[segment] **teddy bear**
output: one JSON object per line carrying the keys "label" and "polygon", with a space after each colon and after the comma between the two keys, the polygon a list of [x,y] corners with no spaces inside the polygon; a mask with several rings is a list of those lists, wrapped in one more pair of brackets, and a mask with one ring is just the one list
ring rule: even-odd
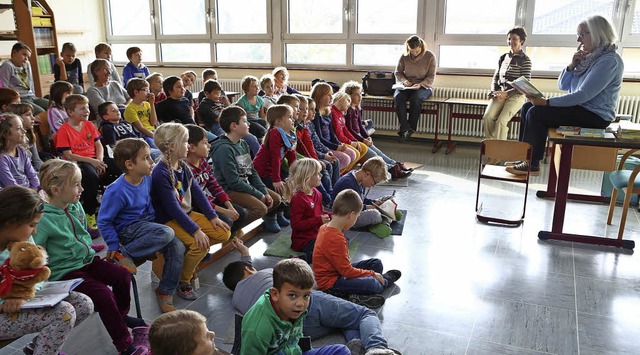
{"label": "teddy bear", "polygon": [[16,242],[8,244],[10,255],[4,265],[0,266],[0,297],[5,299],[14,298],[26,300],[34,298],[35,294],[35,285],[40,282],[47,280],[50,275],[51,271],[46,265],[48,256],[46,252],[42,247],[29,242]]}

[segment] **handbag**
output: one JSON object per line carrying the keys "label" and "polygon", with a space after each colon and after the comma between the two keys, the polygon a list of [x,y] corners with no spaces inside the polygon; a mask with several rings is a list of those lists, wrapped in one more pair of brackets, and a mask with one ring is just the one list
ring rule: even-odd
{"label": "handbag", "polygon": [[371,71],[366,73],[362,79],[364,93],[368,95],[379,96],[393,96],[394,92],[392,88],[396,81],[395,76],[392,72],[381,72]]}

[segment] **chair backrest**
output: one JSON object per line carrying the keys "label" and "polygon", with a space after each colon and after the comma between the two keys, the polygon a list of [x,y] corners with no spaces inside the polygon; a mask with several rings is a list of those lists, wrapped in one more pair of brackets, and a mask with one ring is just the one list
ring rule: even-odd
{"label": "chair backrest", "polygon": [[48,119],[48,111],[45,110],[37,115],[39,122],[38,128],[41,135],[46,138],[47,136],[48,138],[51,133],[50,126]]}
{"label": "chair backrest", "polygon": [[531,149],[531,145],[525,142],[505,140],[484,139],[481,144],[481,154],[502,161],[510,161],[521,160],[526,161],[530,160]]}

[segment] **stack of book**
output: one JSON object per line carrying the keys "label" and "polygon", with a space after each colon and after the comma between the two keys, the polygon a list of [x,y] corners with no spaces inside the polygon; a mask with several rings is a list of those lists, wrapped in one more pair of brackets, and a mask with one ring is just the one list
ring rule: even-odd
{"label": "stack of book", "polygon": [[615,136],[612,131],[608,129],[604,129],[584,128],[572,126],[561,126],[556,129],[556,132],[563,135],[567,138],[607,139],[615,139]]}
{"label": "stack of book", "polygon": [[618,139],[625,140],[640,140],[640,123],[635,123],[628,121],[621,121],[619,125],[618,129],[616,133]]}
{"label": "stack of book", "polygon": [[37,58],[38,65],[40,74],[42,75],[51,74],[53,73],[53,67],[55,63],[56,56],[55,52],[50,54],[46,54],[38,55]]}

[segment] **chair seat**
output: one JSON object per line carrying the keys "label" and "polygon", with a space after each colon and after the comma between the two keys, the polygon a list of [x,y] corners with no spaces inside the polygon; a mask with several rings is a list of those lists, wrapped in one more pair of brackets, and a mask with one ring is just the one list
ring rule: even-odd
{"label": "chair seat", "polygon": [[[631,170],[617,170],[610,173],[610,180],[613,186],[618,189],[626,188],[628,184],[630,176],[633,171]],[[640,175],[639,173],[634,182],[633,187],[635,189],[640,189]]]}

